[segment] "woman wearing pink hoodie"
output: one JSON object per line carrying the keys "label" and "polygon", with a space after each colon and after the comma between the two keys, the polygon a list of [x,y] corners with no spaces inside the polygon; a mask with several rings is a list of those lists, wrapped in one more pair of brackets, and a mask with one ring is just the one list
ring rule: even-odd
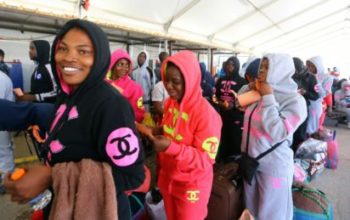
{"label": "woman wearing pink hoodie", "polygon": [[201,74],[197,59],[191,51],[182,51],[167,58],[164,62],[161,69],[162,79],[169,96],[165,102],[162,126],[157,129],[153,129],[153,134],[148,137],[152,142],[154,148],[158,155],[157,159],[158,181],[158,186],[163,196],[167,218],[169,220],[180,220],[204,219],[207,214],[207,206],[211,191],[213,179],[213,167],[219,144],[222,122],[219,115],[202,95],[202,91],[200,86]]}
{"label": "woman wearing pink hoodie", "polygon": [[111,56],[111,60],[108,73],[106,78],[108,82],[120,92],[129,102],[133,108],[135,113],[135,117],[137,122],[141,122],[143,120],[144,116],[143,96],[143,92],[141,86],[139,85],[129,77],[132,69],[132,61],[128,53],[122,49],[118,49],[113,52]]}

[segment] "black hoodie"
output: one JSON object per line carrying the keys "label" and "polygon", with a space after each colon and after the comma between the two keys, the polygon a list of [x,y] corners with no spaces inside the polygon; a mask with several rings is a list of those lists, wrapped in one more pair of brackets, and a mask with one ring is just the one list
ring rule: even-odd
{"label": "black hoodie", "polygon": [[247,84],[247,82],[239,75],[240,63],[237,57],[232,56],[226,61],[226,65],[230,62],[234,63],[234,68],[233,73],[229,74],[230,73],[225,73],[225,76],[224,76],[220,78],[219,79],[216,84],[216,96],[219,101],[227,101],[233,103],[233,107],[232,109],[227,111],[221,110],[220,113],[223,119],[223,121],[225,121],[229,120],[230,124],[233,120],[234,121],[238,119],[242,121],[243,113],[235,108],[235,96],[234,92],[237,93],[243,85]]}
{"label": "black hoodie", "polygon": [[297,83],[298,87],[298,89],[304,89],[306,94],[303,94],[308,106],[310,103],[310,101],[314,101],[320,98],[318,92],[316,92],[315,87],[317,84],[317,80],[315,76],[313,74],[309,73],[307,69],[303,63],[299,58],[295,57],[293,58],[295,69],[296,69],[295,73],[292,77],[295,82]]}
{"label": "black hoodie", "polygon": [[[109,43],[105,34],[96,24],[83,20],[75,19],[66,23],[56,37],[52,46],[51,63],[53,73],[59,83],[62,92],[58,97],[55,117],[48,140],[50,150],[47,159],[51,165],[62,162],[79,161],[84,158],[107,162],[112,166],[112,171],[118,194],[118,211],[119,219],[128,219],[130,214],[125,205],[125,196],[124,191],[136,188],[144,181],[143,160],[143,150],[135,128],[135,120],[133,110],[129,103],[123,96],[104,81],[109,65],[110,57]],[[94,61],[89,74],[76,90],[72,91],[66,83],[61,78],[61,74],[55,63],[55,51],[60,41],[68,31],[73,28],[78,28],[86,32],[91,39],[94,49]]]}
{"label": "black hoodie", "polygon": [[31,42],[36,46],[37,55],[34,59],[38,64],[33,73],[31,77],[31,94],[35,95],[37,102],[47,102],[54,103],[56,98],[57,92],[57,85],[55,80],[50,70],[49,60],[50,50],[50,45],[48,41],[42,40],[36,40]]}
{"label": "black hoodie", "polygon": [[[220,146],[216,160],[219,161],[225,161],[229,158],[234,155],[238,155],[240,152],[241,139],[244,113],[236,108],[236,104],[235,103],[236,97],[235,95],[246,82],[243,78],[239,75],[240,63],[237,57],[232,56],[226,61],[225,66],[225,75],[218,80],[216,84],[216,96],[219,101],[227,101],[232,107],[231,109],[227,110],[223,108],[220,108],[220,113],[223,123],[221,134]],[[233,63],[234,67],[233,73],[227,73],[226,67],[229,63]]]}

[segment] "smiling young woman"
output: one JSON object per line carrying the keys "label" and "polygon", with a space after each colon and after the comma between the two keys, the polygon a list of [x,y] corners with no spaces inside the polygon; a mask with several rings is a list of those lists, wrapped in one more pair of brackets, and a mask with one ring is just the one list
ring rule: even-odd
{"label": "smiling young woman", "polygon": [[[88,159],[98,163],[105,162],[111,167],[112,177],[114,185],[112,188],[116,191],[118,204],[117,210],[119,219],[130,219],[130,207],[125,191],[134,189],[141,185],[144,179],[143,158],[143,152],[135,126],[135,117],[129,103],[104,80],[109,67],[110,59],[109,43],[105,34],[96,24],[83,20],[76,19],[67,22],[56,37],[52,46],[51,65],[55,76],[61,89],[56,105],[56,113],[53,117],[45,144],[47,150],[45,157],[47,166],[38,165],[32,168],[28,168],[26,175],[21,179],[15,182],[7,178],[5,184],[14,201],[23,202],[29,200],[52,185],[51,168],[62,163],[80,162],[84,159]],[[46,218],[51,210],[48,206],[45,211]],[[92,193],[95,187],[91,186]],[[60,190],[54,192],[59,193]]]}

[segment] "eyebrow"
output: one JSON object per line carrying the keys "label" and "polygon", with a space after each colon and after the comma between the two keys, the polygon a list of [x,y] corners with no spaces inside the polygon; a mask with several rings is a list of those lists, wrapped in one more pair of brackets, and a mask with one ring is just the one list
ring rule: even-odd
{"label": "eyebrow", "polygon": [[[86,44],[79,44],[81,45],[77,45],[74,47],[81,48],[92,48],[94,47]],[[63,41],[61,41],[60,44],[62,44],[66,46],[68,45]]]}

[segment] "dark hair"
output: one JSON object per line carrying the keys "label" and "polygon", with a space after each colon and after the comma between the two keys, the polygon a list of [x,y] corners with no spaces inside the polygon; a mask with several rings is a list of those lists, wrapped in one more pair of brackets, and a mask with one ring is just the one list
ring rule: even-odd
{"label": "dark hair", "polygon": [[160,62],[163,62],[165,58],[165,57],[169,55],[167,52],[164,51],[159,54],[159,58]]}
{"label": "dark hair", "polygon": [[0,50],[0,56],[3,56],[4,58],[5,55],[4,51],[1,49]]}

